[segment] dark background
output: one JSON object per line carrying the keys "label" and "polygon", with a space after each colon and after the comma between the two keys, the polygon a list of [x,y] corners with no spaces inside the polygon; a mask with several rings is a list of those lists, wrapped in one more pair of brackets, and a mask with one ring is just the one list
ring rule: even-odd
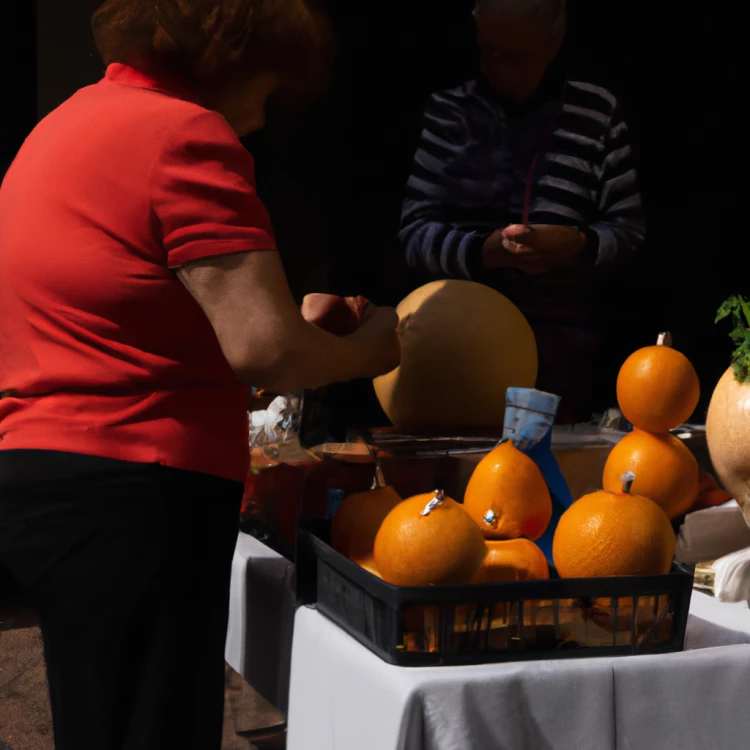
{"label": "dark background", "polygon": [[[744,230],[746,198],[744,190],[745,142],[742,92],[741,27],[716,5],[715,15],[695,17],[682,6],[661,3],[658,16],[644,0],[617,1],[571,0],[567,54],[574,72],[607,86],[623,101],[636,150],[648,225],[648,240],[640,259],[601,289],[601,322],[608,335],[600,359],[596,407],[613,406],[616,369],[631,350],[654,341],[658,331],[671,329],[677,346],[692,359],[702,379],[703,396],[695,418],[702,421],[715,382],[728,364],[731,348],[726,329],[713,324],[714,311],[728,294],[748,292],[749,254]],[[383,0],[373,4],[330,0],[326,4],[338,31],[341,47],[335,89],[301,118],[292,119],[271,110],[268,129],[247,142],[257,161],[259,191],[270,209],[293,289],[298,297],[311,290],[364,295],[379,303],[397,303],[411,287],[394,244],[402,196],[427,96],[436,89],[460,83],[474,74],[476,62],[471,15],[472,0]],[[98,0],[40,0],[13,4],[3,49],[8,84],[1,122],[2,169],[8,164],[34,123],[80,87],[97,80],[103,72],[90,38],[88,19]],[[332,393],[340,423],[380,420],[367,383],[338,387]]]}

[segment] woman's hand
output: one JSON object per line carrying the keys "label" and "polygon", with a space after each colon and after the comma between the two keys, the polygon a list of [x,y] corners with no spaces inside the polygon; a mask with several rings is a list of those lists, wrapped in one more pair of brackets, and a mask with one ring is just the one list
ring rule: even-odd
{"label": "woman's hand", "polygon": [[351,334],[360,326],[365,311],[370,303],[365,297],[342,297],[330,294],[312,293],[305,296],[300,309],[305,320],[335,335],[342,336]]}
{"label": "woman's hand", "polygon": [[352,336],[359,332],[353,340],[367,352],[375,353],[378,358],[377,372],[373,373],[372,377],[384,374],[396,368],[400,361],[400,347],[397,332],[399,322],[398,315],[393,308],[373,306],[365,297],[339,297],[328,294],[309,294],[304,299],[301,308],[301,312],[305,320],[337,336]]}
{"label": "woman's hand", "polygon": [[486,268],[514,268],[528,274],[538,274],[547,272],[583,251],[587,242],[585,234],[576,228],[552,225],[520,225],[516,224],[495,232],[485,243],[484,254],[484,263]]}

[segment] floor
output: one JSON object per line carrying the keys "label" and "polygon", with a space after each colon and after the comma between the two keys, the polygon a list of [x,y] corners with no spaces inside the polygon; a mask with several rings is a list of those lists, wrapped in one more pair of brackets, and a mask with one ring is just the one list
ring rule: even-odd
{"label": "floor", "polygon": [[[46,679],[39,631],[35,627],[0,633],[0,750],[53,750],[52,726],[47,696]],[[236,673],[227,667],[224,738],[222,750],[282,750],[285,746],[283,716],[245,683]]]}

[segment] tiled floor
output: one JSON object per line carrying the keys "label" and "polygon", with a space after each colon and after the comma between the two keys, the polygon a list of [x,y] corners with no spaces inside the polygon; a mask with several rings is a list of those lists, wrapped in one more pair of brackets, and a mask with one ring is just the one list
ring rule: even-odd
{"label": "tiled floor", "polygon": [[[0,750],[53,750],[51,719],[48,705],[45,672],[39,631],[35,628],[0,633]],[[282,715],[266,702],[229,668],[227,672],[224,741],[222,750],[281,750],[285,747]]]}
{"label": "tiled floor", "polygon": [[281,750],[285,747],[283,726],[284,716],[259,695],[232,670],[228,668],[225,695],[225,713],[224,742],[222,750],[245,750],[255,747],[259,750]]}

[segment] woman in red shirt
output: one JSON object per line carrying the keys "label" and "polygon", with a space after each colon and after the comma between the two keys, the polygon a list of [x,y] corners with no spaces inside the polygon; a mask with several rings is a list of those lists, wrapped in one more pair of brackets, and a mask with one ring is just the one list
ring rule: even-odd
{"label": "woman in red shirt", "polygon": [[277,253],[269,218],[255,191],[253,162],[237,138],[263,126],[265,101],[273,92],[309,91],[328,54],[323,22],[300,0],[108,0],[94,16],[94,32],[108,70],[102,82],[80,91],[39,124],[21,149],[0,190],[0,561],[16,576],[40,616],[58,750],[152,750],[169,747],[218,750],[221,743],[225,638],[230,570],[248,456],[247,405],[249,384],[281,392],[385,373],[399,362],[395,311],[372,307],[356,334],[339,339],[305,322],[294,302]]}

